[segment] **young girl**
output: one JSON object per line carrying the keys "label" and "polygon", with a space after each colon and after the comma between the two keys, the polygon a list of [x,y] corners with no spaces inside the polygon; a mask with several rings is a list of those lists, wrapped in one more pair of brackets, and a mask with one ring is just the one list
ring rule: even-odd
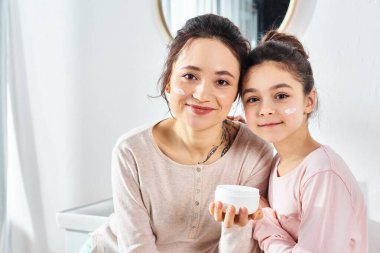
{"label": "young girl", "polygon": [[[265,252],[297,252],[330,253],[353,252],[361,253],[368,252],[367,237],[367,218],[365,202],[358,184],[343,159],[328,146],[319,143],[311,137],[308,127],[308,119],[318,103],[312,71],[307,55],[301,43],[293,36],[271,30],[266,35],[260,45],[250,53],[241,96],[249,128],[260,137],[273,144],[278,152],[273,161],[268,193],[268,202],[260,201],[261,209],[255,213],[253,222],[243,228],[231,229],[236,220],[234,206],[229,206],[225,215],[221,243],[226,252],[250,252],[247,236],[243,233],[252,234],[253,224],[253,236]],[[210,212],[218,222],[223,220],[221,203],[211,203]],[[248,224],[247,210],[243,207],[239,216],[239,225]]]}

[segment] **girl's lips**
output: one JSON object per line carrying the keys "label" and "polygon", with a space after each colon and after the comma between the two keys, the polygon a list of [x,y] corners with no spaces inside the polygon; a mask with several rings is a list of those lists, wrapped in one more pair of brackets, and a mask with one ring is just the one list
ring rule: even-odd
{"label": "girl's lips", "polygon": [[264,127],[268,128],[277,126],[278,125],[282,124],[282,122],[278,122],[276,123],[267,123],[257,125],[260,127]]}
{"label": "girl's lips", "polygon": [[189,106],[192,112],[198,115],[204,115],[209,113],[215,110],[214,108],[208,107],[204,107],[196,105],[187,104],[187,106]]}

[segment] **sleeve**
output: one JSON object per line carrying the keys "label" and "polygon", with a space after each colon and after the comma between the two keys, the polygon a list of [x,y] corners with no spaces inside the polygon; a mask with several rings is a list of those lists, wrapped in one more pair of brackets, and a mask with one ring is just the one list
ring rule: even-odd
{"label": "sleeve", "polygon": [[246,252],[253,253],[260,253],[261,251],[259,247],[257,242],[253,240],[252,220],[246,226],[242,227],[234,224],[232,228],[226,228],[221,224],[222,227],[221,238],[219,245],[219,253],[225,253],[238,252],[242,253]]}
{"label": "sleeve", "polygon": [[[251,220],[246,226],[242,227],[235,225],[231,228],[225,228],[222,224],[222,231],[220,240],[219,245],[219,252],[238,252],[242,253],[247,252],[251,253],[254,252],[261,252],[257,241],[253,237],[253,231]],[[267,191],[272,161],[273,161],[273,153],[272,148],[268,145],[263,145],[263,147],[258,154],[256,162],[251,170],[247,178],[242,183],[242,185],[245,185],[258,188],[261,196],[267,196]]]}
{"label": "sleeve", "polygon": [[153,253],[158,252],[158,250],[155,243],[156,239],[152,231],[151,227],[149,214],[144,204],[141,193],[139,182],[139,178],[138,169],[134,158],[129,150],[124,150],[120,147],[116,147],[113,151],[112,160],[112,181],[113,197],[115,212],[115,220],[119,253],[120,252],[140,253],[147,252]]}
{"label": "sleeve", "polygon": [[316,174],[309,178],[300,190],[300,201],[302,210],[300,217],[301,220],[298,233],[298,240],[293,239],[282,227],[274,211],[269,208],[265,208],[264,219],[254,222],[254,236],[259,242],[261,248],[266,252],[300,252],[313,252],[317,253],[332,252],[345,252],[349,244],[351,223],[355,222],[354,214],[349,192],[341,178],[332,171],[324,171]]}
{"label": "sleeve", "polygon": [[[267,197],[268,184],[270,175],[271,168],[273,160],[273,150],[270,146],[266,144],[260,151],[257,157],[257,159],[248,176],[241,184],[244,185],[254,187],[259,189],[261,196]],[[249,154],[247,155],[251,156],[254,154]]]}

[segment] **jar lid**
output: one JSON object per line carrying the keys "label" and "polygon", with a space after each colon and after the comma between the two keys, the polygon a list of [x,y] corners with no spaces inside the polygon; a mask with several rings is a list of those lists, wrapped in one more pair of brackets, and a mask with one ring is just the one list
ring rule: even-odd
{"label": "jar lid", "polygon": [[247,186],[239,185],[218,185],[216,189],[217,192],[224,195],[243,196],[258,196],[259,194],[259,190],[256,188]]}

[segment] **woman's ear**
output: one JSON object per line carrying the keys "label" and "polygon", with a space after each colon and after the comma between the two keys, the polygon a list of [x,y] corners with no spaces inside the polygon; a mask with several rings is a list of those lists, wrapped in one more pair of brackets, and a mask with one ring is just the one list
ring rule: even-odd
{"label": "woman's ear", "polygon": [[315,88],[313,88],[311,92],[306,96],[306,102],[305,113],[308,114],[309,114],[314,111],[315,108],[317,104],[317,93]]}
{"label": "woman's ear", "polygon": [[170,94],[170,83],[168,83],[167,85],[166,83],[165,90],[166,92]]}

